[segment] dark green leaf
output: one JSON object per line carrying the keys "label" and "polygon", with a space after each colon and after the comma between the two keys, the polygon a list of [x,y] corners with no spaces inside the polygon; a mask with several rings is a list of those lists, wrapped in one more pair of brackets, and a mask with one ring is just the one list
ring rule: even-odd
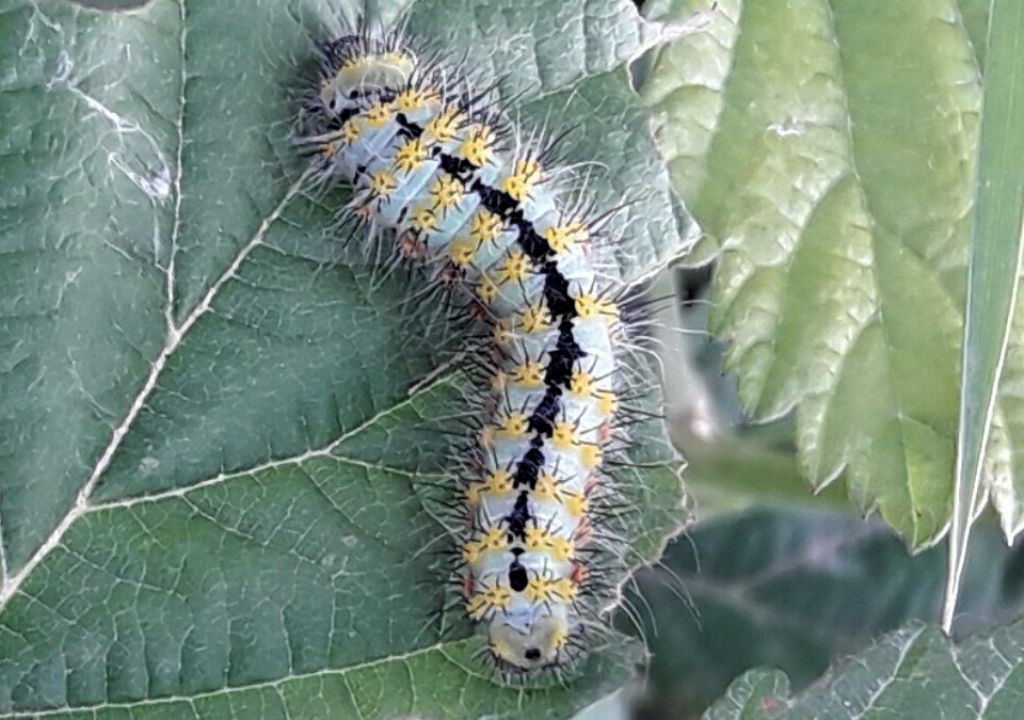
{"label": "dark green leaf", "polygon": [[[946,555],[939,547],[909,558],[901,542],[883,525],[832,512],[754,511],[733,518],[720,518],[697,525],[688,536],[670,544],[661,567],[638,575],[641,597],[630,596],[630,604],[637,609],[654,655],[651,665],[647,717],[694,717],[724,692],[728,684],[741,672],[760,665],[781,668],[800,691],[825,671],[834,659],[863,650],[879,635],[914,619],[931,620],[938,618]],[[1024,577],[1021,550],[1006,550],[997,527],[985,523],[977,528],[968,565],[960,623],[963,632],[979,628],[982,623],[1005,622],[1017,616],[1024,600]]]}
{"label": "dark green leaf", "polygon": [[809,720],[820,718],[870,720],[897,718],[904,720],[931,720],[936,717],[951,720],[1012,720],[1019,717],[1024,697],[1024,623],[1018,623],[988,635],[977,636],[955,647],[937,628],[914,623],[887,636],[865,652],[838,664],[818,684],[792,699],[783,674],[756,669],[735,681],[723,699],[704,716],[709,720]]}
{"label": "dark green leaf", "polygon": [[[448,448],[439,424],[459,406],[448,352],[460,338],[402,305],[411,290],[404,277],[386,277],[357,248],[342,253],[329,210],[343,195],[312,202],[301,193],[302,162],[289,142],[300,66],[312,58],[314,35],[339,31],[358,3],[158,0],[126,13],[99,12],[67,3],[0,0],[0,524],[4,576],[0,601],[0,716],[124,717],[476,717],[487,714],[558,718],[622,681],[638,650],[617,640],[594,655],[575,684],[526,694],[496,687],[473,660],[464,629],[441,638],[429,615],[440,607],[447,574],[436,551],[445,532],[429,510]],[[571,161],[595,164],[589,187],[601,206],[622,201],[622,187],[643,178],[647,192],[616,219],[625,279],[634,281],[681,251],[692,231],[670,199],[668,178],[647,132],[647,115],[626,84],[625,63],[650,42],[650,28],[627,2],[520,3],[503,8],[424,0],[412,5],[408,32],[425,46],[469,55],[471,65],[502,74],[523,125],[578,125],[565,147]],[[679,520],[680,491],[673,460],[662,458],[635,477],[634,556],[652,558]]]}

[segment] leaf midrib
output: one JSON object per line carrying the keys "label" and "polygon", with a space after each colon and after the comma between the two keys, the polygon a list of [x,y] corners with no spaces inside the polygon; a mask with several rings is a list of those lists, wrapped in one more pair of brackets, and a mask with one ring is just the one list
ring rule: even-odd
{"label": "leaf midrib", "polygon": [[[835,39],[839,64],[839,82],[848,120],[845,130],[850,151],[850,166],[869,226],[874,262],[870,267],[878,297],[877,317],[888,358],[884,368],[897,407],[896,419],[899,430],[899,440],[903,462],[903,480],[899,487],[904,488],[911,507],[910,517],[914,535],[909,540],[914,548],[923,549],[921,542],[926,539],[919,536],[921,525],[918,518],[920,505],[916,497],[907,450],[906,425],[908,421],[918,422],[929,427],[938,435],[943,435],[940,429],[922,420],[915,420],[903,411],[906,403],[902,390],[903,386],[894,375],[892,359],[896,352],[884,311],[886,290],[885,285],[880,279],[879,267],[883,253],[879,251],[880,236],[876,229],[880,227],[876,214],[872,209],[871,194],[862,180],[858,167],[857,144],[853,130],[854,116],[846,79],[847,69],[831,3],[828,3],[828,11],[831,33]],[[953,302],[953,307],[960,307],[947,284],[942,281],[941,272],[934,266],[931,258],[922,257],[904,241],[900,233],[891,230],[890,237],[900,240],[900,247],[919,261],[920,266],[936,277],[938,285]],[[970,39],[963,22],[958,2],[954,2],[958,27],[969,46]],[[944,537],[952,519],[947,518],[945,523],[936,529],[929,545]],[[971,57],[977,71],[977,56],[972,47]],[[950,442],[955,442],[955,437],[950,437]],[[962,324],[963,319],[961,314],[958,318]]]}
{"label": "leaf midrib", "polygon": [[184,126],[186,99],[187,68],[185,60],[186,56],[186,40],[187,32],[185,0],[177,0],[180,27],[179,50],[180,55],[179,62],[180,70],[179,81],[178,115],[175,124],[177,143],[174,176],[172,183],[175,197],[171,235],[169,241],[170,246],[168,264],[165,274],[166,278],[165,319],[168,333],[172,332],[175,326],[175,284],[177,245],[180,234],[181,222],[182,194],[181,189],[184,143]]}
{"label": "leaf midrib", "polygon": [[[860,205],[868,222],[868,231],[872,249],[872,262],[870,269],[876,295],[876,306],[874,318],[878,322],[887,356],[884,368],[890,391],[895,400],[897,425],[899,432],[900,455],[903,461],[902,476],[897,486],[904,490],[912,509],[910,514],[913,531],[913,541],[916,546],[919,529],[919,523],[910,482],[902,403],[898,383],[893,383],[892,362],[893,349],[883,310],[883,290],[878,269],[881,254],[878,247],[878,224],[868,199],[868,194],[858,167],[857,150],[853,128],[854,120],[847,80],[847,70],[842,44],[839,40],[834,11],[830,2],[826,2],[830,34],[835,44],[837,61],[837,81],[842,93],[842,101],[847,121],[844,128],[848,152],[849,172],[853,179]],[[849,450],[846,446],[841,462],[827,474],[837,478],[849,462],[848,456]],[[840,358],[837,375],[841,375],[842,369],[849,354],[856,345],[852,343],[847,354]],[[869,320],[860,330],[856,342],[861,341],[874,320]],[[833,405],[833,395],[827,399],[824,413],[826,417]],[[896,232],[891,237],[900,237]]]}

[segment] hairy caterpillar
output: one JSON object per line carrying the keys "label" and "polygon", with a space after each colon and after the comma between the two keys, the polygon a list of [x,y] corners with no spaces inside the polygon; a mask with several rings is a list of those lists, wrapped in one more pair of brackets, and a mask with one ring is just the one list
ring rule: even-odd
{"label": "hairy caterpillar", "polygon": [[488,89],[474,89],[465,78],[450,75],[443,62],[419,58],[398,34],[363,30],[323,44],[318,86],[304,104],[304,144],[313,154],[313,173],[319,182],[344,181],[354,192],[346,212],[369,226],[393,231],[399,256],[418,261],[435,284],[462,289],[472,297],[471,310],[491,327],[491,347],[476,363],[486,377],[479,430],[463,466],[462,517],[456,574],[468,618],[486,625],[489,655],[501,672],[564,668],[577,658],[602,584],[587,548],[602,534],[599,506],[613,494],[601,469],[617,412],[615,340],[621,313],[608,281],[596,271],[589,249],[604,217],[593,218],[585,201],[561,202],[551,183],[554,143],[541,139],[518,143],[502,113],[494,109]]}

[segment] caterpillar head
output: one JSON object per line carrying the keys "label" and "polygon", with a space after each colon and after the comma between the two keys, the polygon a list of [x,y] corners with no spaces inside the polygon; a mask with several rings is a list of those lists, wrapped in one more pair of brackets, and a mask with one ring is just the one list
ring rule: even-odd
{"label": "caterpillar head", "polygon": [[566,605],[557,603],[551,606],[550,612],[544,607],[526,607],[495,616],[489,627],[489,646],[496,659],[502,663],[517,670],[528,671],[548,666],[557,662],[559,654],[566,643],[571,629]]}
{"label": "caterpillar head", "polygon": [[323,51],[327,59],[320,94],[321,100],[328,106],[346,99],[369,95],[385,90],[405,87],[414,70],[417,61],[411,52],[394,43],[378,44],[361,35],[347,35],[333,42]]}

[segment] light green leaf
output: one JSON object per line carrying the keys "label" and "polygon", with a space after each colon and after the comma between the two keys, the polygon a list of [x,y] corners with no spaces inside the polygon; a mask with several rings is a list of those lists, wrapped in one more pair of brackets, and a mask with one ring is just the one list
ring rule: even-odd
{"label": "light green leaf", "polygon": [[871,720],[898,718],[902,720],[929,720],[940,717],[952,720],[1008,720],[1019,717],[1024,695],[1024,623],[1018,623],[989,634],[972,638],[960,645],[953,645],[937,627],[916,623],[894,632],[860,655],[841,661],[822,679],[802,694],[791,698],[784,674],[756,669],[736,680],[722,699],[705,716],[706,720],[810,720],[817,718]]}
{"label": "light green leaf", "polygon": [[[3,564],[0,624],[0,717],[386,717],[570,716],[573,710],[621,683],[637,651],[618,640],[594,655],[574,684],[528,693],[497,688],[472,661],[464,628],[442,638],[428,616],[441,606],[446,570],[437,550],[444,531],[430,511],[446,463],[442,424],[459,406],[456,375],[445,365],[461,338],[403,307],[410,283],[382,275],[357,248],[345,253],[329,225],[342,193],[311,201],[301,191],[302,160],[290,145],[297,82],[317,32],[337,32],[362,3],[157,0],[129,13],[99,12],[68,3],[0,0],[0,534]],[[467,53],[471,66],[508,73],[503,88],[524,124],[579,125],[564,147],[571,162],[593,162],[589,187],[600,206],[621,202],[623,187],[643,178],[646,193],[618,217],[624,278],[633,282],[681,251],[693,229],[670,196],[669,179],[649,137],[647,114],[627,85],[626,63],[650,43],[653,31],[627,2],[520,3],[484,13],[474,4],[423,0],[410,6],[409,34],[429,47]],[[631,477],[635,556],[651,559],[679,520],[680,491],[673,459],[649,446],[650,468]],[[525,51],[507,37],[528,38]]]}
{"label": "light green leaf", "polygon": [[[949,548],[949,571],[943,615],[943,628],[951,632],[971,527],[985,489],[985,458],[990,442],[1006,445],[1003,419],[996,420],[998,385],[1006,361],[1021,270],[1024,223],[1024,176],[1018,159],[1024,156],[1024,30],[1024,6],[1012,0],[994,0],[992,7],[976,188],[976,199],[971,236],[964,336],[954,502]],[[1012,541],[1021,504],[1012,481],[993,488],[993,501],[1001,514],[1007,535]]]}
{"label": "light green leaf", "polygon": [[984,66],[986,53],[988,22],[991,0],[959,0],[958,4],[964,26],[967,32],[975,54],[978,60],[979,66]]}
{"label": "light green leaf", "polygon": [[[766,425],[745,424],[736,395],[734,377],[720,373],[723,344],[707,340],[708,307],[703,296],[692,301],[667,303],[657,311],[653,323],[659,360],[673,379],[664,386],[665,413],[672,443],[685,455],[687,495],[696,519],[766,504],[789,506],[795,504],[851,510],[843,483],[834,483],[815,495],[798,469],[792,423],[789,419]],[[654,297],[667,297],[705,287],[704,271],[687,268],[672,268],[661,275],[648,291]]]}
{"label": "light green leaf", "polygon": [[[721,0],[710,13],[707,2],[656,3],[651,13],[677,19],[700,9],[708,14],[701,29],[653,56],[643,93],[659,115],[659,140],[669,159],[674,182],[710,237],[694,258],[718,256],[712,296],[712,330],[730,342],[726,366],[738,373],[742,404],[753,416],[770,419],[795,409],[801,472],[818,487],[844,473],[852,500],[864,511],[876,510],[916,549],[937,541],[949,528],[952,504],[966,254],[981,87],[977,55],[956,0],[803,0],[785,3]],[[1001,467],[992,467],[988,482],[1002,482]]]}

